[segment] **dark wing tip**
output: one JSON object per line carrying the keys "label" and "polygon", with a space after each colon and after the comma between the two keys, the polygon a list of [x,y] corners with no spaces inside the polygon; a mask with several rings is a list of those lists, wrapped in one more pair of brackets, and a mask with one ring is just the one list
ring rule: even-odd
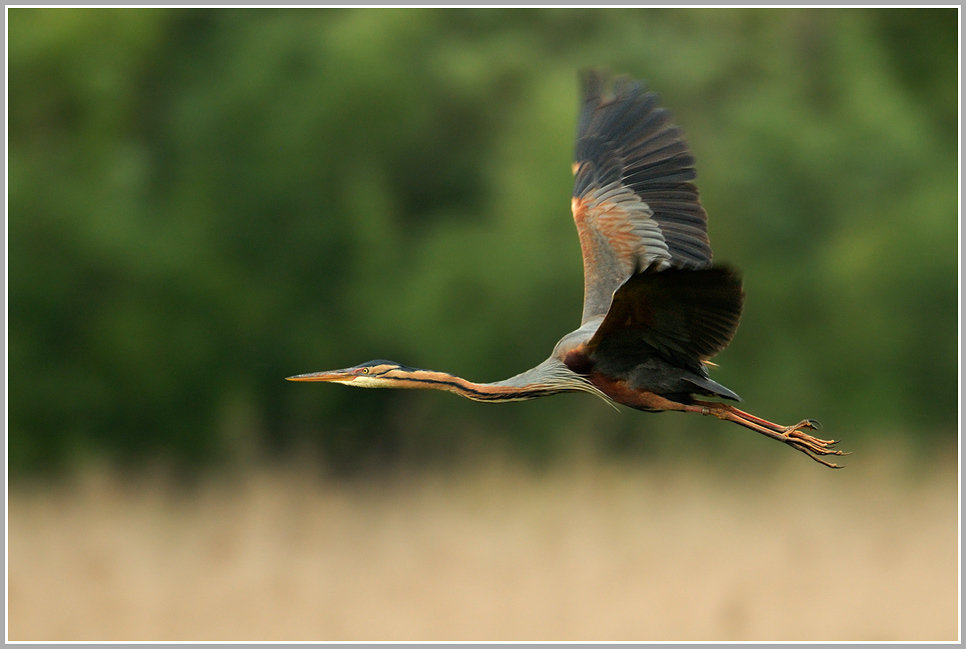
{"label": "dark wing tip", "polygon": [[651,104],[656,104],[658,99],[656,94],[647,92],[647,86],[645,82],[633,79],[627,75],[614,76],[608,68],[587,68],[580,71],[580,78],[582,90],[582,106],[581,113],[578,123],[578,143],[582,136],[587,135],[593,116],[600,108],[614,104],[625,103],[629,100],[633,102],[639,97],[646,97]]}
{"label": "dark wing tip", "polygon": [[583,92],[583,102],[598,102],[602,94],[604,84],[604,80],[610,76],[609,71],[603,68],[587,68],[580,71],[579,75]]}
{"label": "dark wing tip", "polygon": [[644,95],[647,91],[647,86],[645,82],[624,74],[615,76],[607,67],[589,67],[581,70],[579,75],[583,92],[583,102],[605,103],[633,95]]}
{"label": "dark wing tip", "polygon": [[580,72],[583,96],[574,154],[576,179],[573,196],[580,198],[592,190],[618,182],[628,187],[653,210],[653,216],[665,238],[671,257],[671,266],[686,268],[702,268],[711,266],[712,252],[707,234],[707,215],[700,202],[697,189],[693,183],[695,177],[694,160],[680,128],[674,124],[670,111],[660,106],[658,94],[648,90],[645,82],[622,75],[616,77],[604,68],[589,68]]}

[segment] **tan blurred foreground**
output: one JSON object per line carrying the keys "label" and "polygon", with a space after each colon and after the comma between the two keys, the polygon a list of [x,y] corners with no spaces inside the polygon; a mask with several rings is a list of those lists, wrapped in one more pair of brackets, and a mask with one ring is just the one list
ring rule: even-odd
{"label": "tan blurred foreground", "polygon": [[958,636],[958,489],[955,463],[945,463],[924,475],[853,455],[846,471],[832,472],[796,454],[780,466],[752,475],[746,467],[653,464],[637,467],[577,463],[541,474],[500,464],[444,477],[438,474],[351,485],[323,482],[298,471],[264,471],[179,494],[157,486],[131,486],[96,475],[59,488],[13,488],[9,501],[9,640],[374,640],[382,639],[817,640],[956,640]]}

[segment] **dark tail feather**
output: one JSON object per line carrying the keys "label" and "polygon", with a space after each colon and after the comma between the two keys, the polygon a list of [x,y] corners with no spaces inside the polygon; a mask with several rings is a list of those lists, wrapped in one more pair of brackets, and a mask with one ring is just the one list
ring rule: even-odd
{"label": "dark tail feather", "polygon": [[707,377],[689,378],[687,380],[698,388],[700,393],[709,396],[717,396],[739,402],[743,401],[738,395],[726,387]]}

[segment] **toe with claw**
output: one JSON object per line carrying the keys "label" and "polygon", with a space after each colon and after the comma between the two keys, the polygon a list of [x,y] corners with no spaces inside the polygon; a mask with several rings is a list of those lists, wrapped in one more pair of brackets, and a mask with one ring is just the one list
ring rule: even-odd
{"label": "toe with claw", "polygon": [[833,447],[837,444],[837,440],[827,440],[818,438],[802,431],[807,430],[817,430],[820,426],[817,421],[808,419],[794,426],[786,427],[782,434],[783,441],[794,448],[804,453],[816,461],[831,468],[844,468],[824,459],[820,456],[843,456],[848,454]]}

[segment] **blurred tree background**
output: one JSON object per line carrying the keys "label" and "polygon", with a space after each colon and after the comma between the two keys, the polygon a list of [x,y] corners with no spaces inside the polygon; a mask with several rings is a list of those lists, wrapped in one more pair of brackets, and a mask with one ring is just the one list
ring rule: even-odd
{"label": "blurred tree background", "polygon": [[928,445],[957,439],[958,15],[957,9],[541,9],[8,9],[8,458],[13,476],[52,472],[95,457],[127,467],[157,461],[187,467],[309,455],[342,472],[401,462],[450,461],[487,447],[541,461],[579,443],[612,454],[648,453],[664,444],[683,444],[694,454],[726,450],[775,455],[792,451],[731,425],[699,417],[616,412],[588,395],[568,395],[529,403],[488,406],[437,393],[362,390],[282,381],[286,376],[384,358],[493,381],[535,365],[579,322],[582,293],[580,250],[569,210],[579,68],[602,66],[648,80],[683,128],[694,151],[716,259],[742,268],[748,294],[742,326],[713,376],[744,396],[750,411],[787,424],[813,416],[846,445],[890,434]]}

